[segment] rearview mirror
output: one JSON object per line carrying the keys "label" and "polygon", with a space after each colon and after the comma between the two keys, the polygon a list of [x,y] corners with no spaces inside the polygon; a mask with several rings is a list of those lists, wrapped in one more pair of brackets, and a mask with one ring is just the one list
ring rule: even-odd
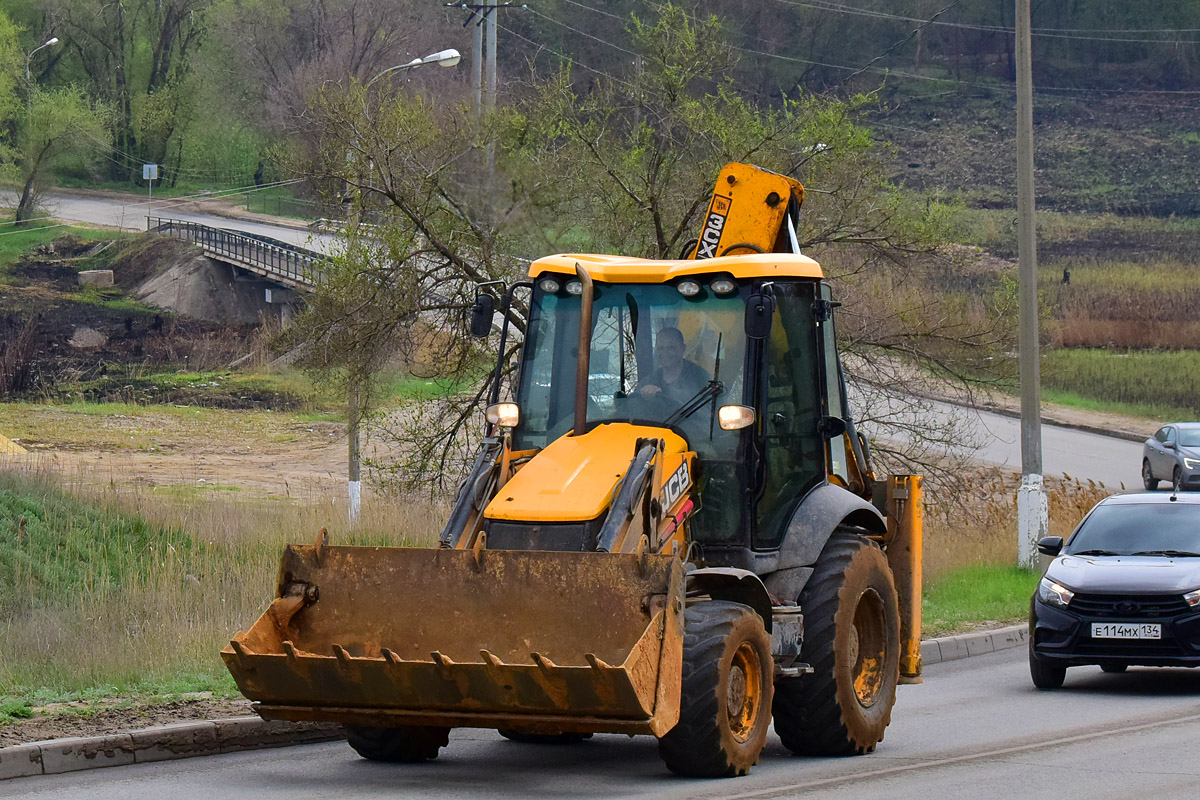
{"label": "rearview mirror", "polygon": [[1176,443],[1172,441],[1168,441],[1163,443],[1163,447],[1166,449],[1170,449],[1172,450],[1176,449]]}
{"label": "rearview mirror", "polygon": [[756,340],[766,339],[770,334],[775,303],[773,297],[767,294],[757,293],[748,297],[745,322],[745,332],[748,338]]}
{"label": "rearview mirror", "polygon": [[848,429],[846,421],[840,417],[828,416],[823,416],[818,423],[818,433],[825,439],[833,439],[844,435]]}
{"label": "rearview mirror", "polygon": [[476,296],[471,314],[470,329],[472,335],[479,338],[486,337],[491,331],[495,308],[495,299],[491,294],[481,293]]}
{"label": "rearview mirror", "polygon": [[1037,548],[1039,553],[1053,557],[1058,556],[1061,551],[1063,544],[1063,538],[1060,536],[1047,536],[1039,539],[1037,543]]}

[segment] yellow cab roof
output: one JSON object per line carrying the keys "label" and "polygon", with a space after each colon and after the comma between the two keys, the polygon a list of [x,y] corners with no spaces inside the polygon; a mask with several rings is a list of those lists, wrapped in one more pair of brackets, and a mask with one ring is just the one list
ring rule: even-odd
{"label": "yellow cab roof", "polygon": [[729,274],[736,279],[771,278],[800,278],[819,279],[824,276],[820,264],[807,256],[787,253],[769,253],[722,256],[718,258],[698,260],[657,260],[611,255],[585,254],[559,254],[541,258],[531,264],[529,274],[534,279],[546,273],[575,274],[576,263],[583,267],[594,280],[612,283],[661,283],[691,275]]}

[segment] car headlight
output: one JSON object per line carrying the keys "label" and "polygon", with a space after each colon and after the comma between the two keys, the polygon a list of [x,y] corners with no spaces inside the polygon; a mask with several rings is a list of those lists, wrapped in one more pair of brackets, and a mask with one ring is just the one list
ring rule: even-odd
{"label": "car headlight", "polygon": [[1183,597],[1189,606],[1194,607],[1200,604],[1200,590],[1196,590],[1185,594]]}
{"label": "car headlight", "polygon": [[1200,468],[1200,459],[1194,459],[1185,457],[1183,460],[1184,465],[1186,469],[1192,470]]}
{"label": "car headlight", "polygon": [[1061,607],[1067,607],[1074,596],[1074,592],[1047,578],[1042,578],[1038,587],[1038,597],[1045,603]]}

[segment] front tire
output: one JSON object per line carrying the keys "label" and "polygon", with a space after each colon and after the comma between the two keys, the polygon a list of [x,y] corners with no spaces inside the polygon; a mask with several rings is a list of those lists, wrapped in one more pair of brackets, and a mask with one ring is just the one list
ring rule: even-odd
{"label": "front tire", "polygon": [[1153,477],[1152,469],[1148,459],[1144,459],[1141,472],[1144,488],[1148,491],[1154,491],[1158,489],[1159,484],[1159,480]]}
{"label": "front tire", "polygon": [[812,674],[777,681],[774,705],[775,728],[785,746],[796,755],[848,756],[872,752],[884,735],[894,705],[899,672],[900,643],[898,601],[891,572],[881,548],[856,534],[834,534],[823,550],[799,599],[806,623],[800,658],[814,669]]}
{"label": "front tire", "polygon": [[1182,489],[1182,473],[1181,469],[1178,465],[1174,467],[1172,477],[1172,485],[1173,489],[1176,493]]}
{"label": "front tire", "polygon": [[1035,655],[1031,642],[1029,650],[1029,668],[1032,681],[1036,688],[1044,690],[1058,689],[1064,684],[1066,668],[1049,663]]}
{"label": "front tire", "polygon": [[1126,672],[1128,664],[1102,664],[1101,668],[1104,673],[1113,674],[1120,674]]}
{"label": "front tire", "polygon": [[387,728],[345,725],[348,743],[359,755],[368,760],[397,763],[417,763],[435,759],[441,747],[447,745],[450,728],[433,726],[408,726]]}
{"label": "front tire", "polygon": [[700,601],[686,608],[680,720],[659,742],[659,753],[671,772],[688,777],[730,777],[744,775],[758,761],[770,724],[773,669],[770,641],[760,616],[744,605],[723,601]]}

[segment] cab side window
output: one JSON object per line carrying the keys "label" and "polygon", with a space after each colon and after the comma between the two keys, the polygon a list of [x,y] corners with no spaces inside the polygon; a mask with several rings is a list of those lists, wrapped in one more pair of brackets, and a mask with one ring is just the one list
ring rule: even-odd
{"label": "cab side window", "polygon": [[1168,430],[1165,426],[1156,432],[1154,437],[1158,442],[1162,443],[1167,441],[1167,434]]}

